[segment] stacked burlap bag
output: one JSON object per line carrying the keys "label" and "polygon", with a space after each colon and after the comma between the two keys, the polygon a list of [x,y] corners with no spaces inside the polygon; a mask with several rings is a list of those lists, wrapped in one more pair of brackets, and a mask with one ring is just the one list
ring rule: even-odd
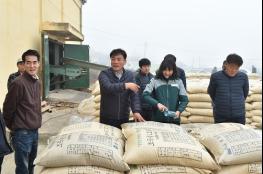
{"label": "stacked burlap bag", "polygon": [[262,82],[260,81],[252,81],[250,87],[250,95],[247,100],[250,102],[252,108],[249,113],[250,113],[251,119],[251,125],[262,129]]}
{"label": "stacked burlap bag", "polygon": [[100,109],[100,99],[101,101],[100,88],[99,83],[97,80],[90,88],[92,92],[91,91],[92,96],[89,98],[82,101],[78,107],[78,113],[81,115],[85,115],[98,117],[94,120],[97,121],[99,121]]}
{"label": "stacked burlap bag", "polygon": [[189,102],[185,111],[191,114],[188,117],[188,122],[191,123],[214,123],[213,112],[210,96],[207,93],[207,89],[209,81],[208,79],[192,79],[188,81],[187,93],[188,93]]}
{"label": "stacked burlap bag", "polygon": [[186,77],[188,80],[192,80],[193,78],[193,80],[200,79],[200,80],[204,79],[208,80],[206,79],[210,79],[211,73],[188,73],[187,72]]}
{"label": "stacked burlap bag", "polygon": [[100,100],[101,102],[100,88],[99,81],[96,81],[94,91],[93,89],[91,94],[94,96],[95,107],[94,107],[96,111],[93,113],[93,115],[99,117],[100,115]]}
{"label": "stacked burlap bag", "polygon": [[198,174],[208,174],[215,170],[220,169],[213,159],[203,146],[193,137],[187,133],[184,129],[177,125],[173,124],[169,124],[154,122],[142,122],[140,123],[127,123],[122,125],[122,131],[126,139],[127,139],[125,147],[124,161],[132,166],[131,169],[130,174],[142,174],[169,173],[173,173]]}
{"label": "stacked burlap bag", "polygon": [[121,130],[114,127],[102,124],[95,122],[85,122],[82,123],[71,125],[62,129],[60,133],[56,136],[51,138],[49,144],[45,150],[39,155],[35,161],[35,164],[41,166],[45,167],[41,174],[48,174],[52,173],[67,174],[71,171],[76,173],[95,174],[93,173],[104,174],[123,174],[123,172],[130,170],[129,166],[125,163],[123,159],[124,147],[124,138],[122,134]]}
{"label": "stacked burlap bag", "polygon": [[220,164],[222,169],[218,171],[218,174],[242,173],[243,174],[260,173],[262,166],[262,132],[253,129],[243,125],[235,123],[222,123],[220,124],[213,124],[205,127],[201,130],[199,139],[202,144],[212,153],[216,160],[218,164]]}

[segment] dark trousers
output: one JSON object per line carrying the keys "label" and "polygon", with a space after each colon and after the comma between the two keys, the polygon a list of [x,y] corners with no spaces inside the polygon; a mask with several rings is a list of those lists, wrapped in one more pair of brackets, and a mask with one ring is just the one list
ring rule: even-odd
{"label": "dark trousers", "polygon": [[121,124],[129,122],[129,118],[122,119],[118,120],[116,119],[112,119],[100,118],[100,123],[101,123],[112,126],[116,127],[120,129],[121,129]]}
{"label": "dark trousers", "polygon": [[151,121],[152,119],[153,114],[153,110],[147,109],[142,108],[141,113],[141,114],[145,121]]}
{"label": "dark trousers", "polygon": [[4,157],[0,157],[0,174],[1,174],[1,168],[3,161]]}
{"label": "dark trousers", "polygon": [[237,123],[245,125],[246,119],[245,117],[241,118],[216,118],[215,116],[214,120],[215,118],[215,123],[229,123],[227,122],[233,123]]}
{"label": "dark trousers", "polygon": [[36,130],[30,130],[20,129],[13,132],[12,132],[11,136],[11,140],[15,153],[15,154],[16,174],[33,174],[34,172],[34,165],[33,163],[35,159],[37,154],[38,140],[38,131]]}

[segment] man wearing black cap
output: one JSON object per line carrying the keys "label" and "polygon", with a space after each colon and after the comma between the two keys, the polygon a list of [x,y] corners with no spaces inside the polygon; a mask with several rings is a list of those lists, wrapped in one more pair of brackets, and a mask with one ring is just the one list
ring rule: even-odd
{"label": "man wearing black cap", "polygon": [[24,63],[22,59],[20,57],[17,61],[17,65],[18,71],[9,75],[7,86],[9,90],[10,85],[18,76],[22,75],[25,70],[24,65]]}

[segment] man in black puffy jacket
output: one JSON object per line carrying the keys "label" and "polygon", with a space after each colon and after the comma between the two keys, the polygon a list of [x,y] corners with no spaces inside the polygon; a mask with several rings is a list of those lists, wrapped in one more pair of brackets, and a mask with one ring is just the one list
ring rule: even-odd
{"label": "man in black puffy jacket", "polygon": [[139,94],[138,95],[139,87],[135,82],[135,78],[133,72],[123,69],[126,62],[127,55],[125,51],[121,49],[115,49],[110,53],[111,63],[111,68],[105,70],[100,73],[99,78],[101,97],[100,118],[100,122],[109,125],[114,126],[121,129],[121,124],[129,122],[130,107],[132,109],[133,115],[135,121],[144,121],[143,117],[140,114],[141,110]]}
{"label": "man in black puffy jacket", "polygon": [[244,73],[239,71],[239,68],[242,66],[243,62],[242,58],[236,54],[229,54],[226,59],[225,70],[220,71],[215,73],[211,75],[210,82],[208,88],[208,93],[212,100],[214,108],[214,115],[215,123],[230,122],[245,124],[245,101],[248,95],[249,87],[248,76]]}

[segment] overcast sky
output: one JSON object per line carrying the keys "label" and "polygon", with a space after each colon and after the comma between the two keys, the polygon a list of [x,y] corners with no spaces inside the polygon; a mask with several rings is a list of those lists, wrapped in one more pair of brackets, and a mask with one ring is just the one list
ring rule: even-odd
{"label": "overcast sky", "polygon": [[[152,60],[153,64],[159,64],[165,55],[169,53],[174,54],[180,62],[191,67],[211,67],[216,66],[220,67],[226,56],[231,53],[236,53],[243,57],[245,63],[245,67],[255,64],[261,67],[262,65],[262,0],[88,0],[83,9],[83,32],[85,36],[85,43],[90,45],[92,52],[95,51],[108,55],[113,48],[122,48],[126,50],[128,54],[128,58],[133,56],[134,62],[145,56]],[[109,57],[104,57],[108,61]]]}

